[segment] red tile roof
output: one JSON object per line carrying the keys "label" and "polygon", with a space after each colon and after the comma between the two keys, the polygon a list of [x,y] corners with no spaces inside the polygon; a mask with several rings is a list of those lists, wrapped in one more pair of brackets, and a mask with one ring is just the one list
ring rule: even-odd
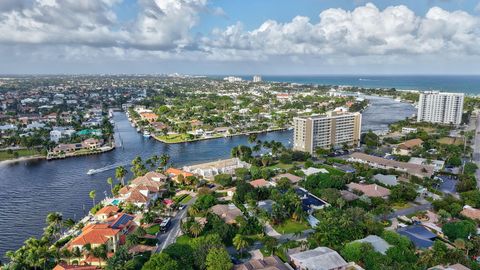
{"label": "red tile roof", "polygon": [[93,270],[100,269],[95,266],[85,265],[70,265],[62,263],[63,264],[59,264],[54,267],[53,270],[68,270],[72,269],[79,270]]}
{"label": "red tile roof", "polygon": [[98,216],[104,214],[108,216],[109,216],[118,212],[119,212],[120,209],[116,206],[111,205],[107,205],[102,208],[95,213],[95,216]]}
{"label": "red tile roof", "polygon": [[248,183],[251,183],[249,184],[256,188],[261,187],[268,187],[272,184],[264,179],[257,179],[255,180],[254,180]]}

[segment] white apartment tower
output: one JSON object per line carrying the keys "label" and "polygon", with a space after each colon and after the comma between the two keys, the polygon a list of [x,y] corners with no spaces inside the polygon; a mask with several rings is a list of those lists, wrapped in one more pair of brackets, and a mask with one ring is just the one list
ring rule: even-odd
{"label": "white apartment tower", "polygon": [[253,82],[255,83],[262,82],[262,77],[258,75],[254,75],[256,76],[253,76]]}
{"label": "white apartment tower", "polygon": [[425,122],[447,124],[460,125],[462,118],[464,97],[464,93],[447,93],[435,91],[430,92],[424,92],[420,94],[418,105],[418,109],[417,122]]}
{"label": "white apartment tower", "polygon": [[322,148],[327,149],[331,147],[346,144],[352,146],[358,146],[360,142],[361,128],[361,114],[357,112],[355,113],[347,113],[331,112],[325,115],[320,115],[305,117],[294,117],[294,142],[293,149],[313,154],[317,148]]}

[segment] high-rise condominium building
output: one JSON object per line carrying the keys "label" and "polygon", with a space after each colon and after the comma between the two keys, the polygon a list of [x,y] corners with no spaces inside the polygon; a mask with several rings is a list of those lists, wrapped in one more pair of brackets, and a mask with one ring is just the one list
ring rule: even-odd
{"label": "high-rise condominium building", "polygon": [[262,82],[262,77],[258,75],[254,75],[256,76],[253,76],[253,81],[254,83],[261,82]]}
{"label": "high-rise condominium building", "polygon": [[298,117],[294,118],[294,150],[314,153],[316,149],[321,148],[327,149],[333,146],[337,146],[346,144],[352,146],[358,146],[360,142],[361,128],[361,113],[351,113],[331,112],[325,115],[320,115],[304,117]]}
{"label": "high-rise condominium building", "polygon": [[463,110],[464,94],[462,93],[446,93],[434,91],[435,92],[424,92],[420,94],[418,106],[417,122],[424,122],[459,125],[461,123]]}

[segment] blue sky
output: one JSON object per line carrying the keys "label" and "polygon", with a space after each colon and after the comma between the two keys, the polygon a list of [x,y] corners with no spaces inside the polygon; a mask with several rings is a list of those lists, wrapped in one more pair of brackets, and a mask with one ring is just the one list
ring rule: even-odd
{"label": "blue sky", "polygon": [[251,73],[274,74],[412,74],[471,74],[480,71],[480,0],[411,0],[373,1],[351,0],[91,0],[1,0],[0,5],[0,65],[0,73],[147,73],[246,74]]}

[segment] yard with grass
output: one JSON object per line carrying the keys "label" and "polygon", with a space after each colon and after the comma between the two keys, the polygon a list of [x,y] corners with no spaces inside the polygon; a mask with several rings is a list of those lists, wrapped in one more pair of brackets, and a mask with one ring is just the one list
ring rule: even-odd
{"label": "yard with grass", "polygon": [[454,145],[463,145],[464,143],[463,138],[445,137],[441,138],[436,141],[441,144]]}
{"label": "yard with grass", "polygon": [[8,160],[22,157],[39,156],[45,156],[45,154],[44,152],[32,149],[19,149],[21,150],[10,151],[12,152],[6,151],[0,151],[0,161]]}
{"label": "yard with grass", "polygon": [[279,162],[279,163],[269,166],[268,167],[268,168],[273,169],[279,169],[288,170],[295,166],[303,166],[304,162],[294,162],[291,164],[286,164]]}
{"label": "yard with grass", "polygon": [[177,143],[189,141],[189,135],[184,133],[185,134],[171,134],[159,136],[156,136],[157,139],[163,142],[168,143]]}
{"label": "yard with grass", "polygon": [[160,225],[158,224],[156,224],[146,229],[147,234],[154,235],[156,235],[160,230]]}
{"label": "yard with grass", "polygon": [[273,227],[278,233],[285,234],[291,234],[301,232],[305,230],[310,229],[309,225],[304,221],[300,221],[300,222],[289,219],[290,220],[287,220],[281,224],[273,226]]}

